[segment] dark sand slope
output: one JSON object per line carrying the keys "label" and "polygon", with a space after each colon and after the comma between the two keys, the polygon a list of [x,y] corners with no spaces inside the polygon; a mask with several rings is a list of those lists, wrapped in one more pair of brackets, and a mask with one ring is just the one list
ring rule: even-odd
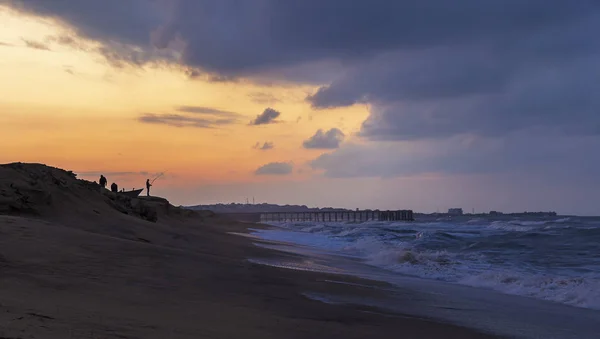
{"label": "dark sand slope", "polygon": [[247,226],[224,219],[209,212],[198,213],[176,208],[161,199],[122,199],[109,192],[101,193],[97,185],[77,179],[68,172],[36,164],[0,165],[0,300],[0,338],[336,338],[484,338],[488,336],[463,328],[411,317],[389,314],[357,306],[330,305],[307,299],[301,294],[308,291],[342,295],[367,296],[382,293],[373,289],[327,283],[326,279],[355,281],[351,278],[332,277],[322,274],[284,270],[248,263],[246,257],[269,257],[275,253],[254,246],[247,238],[227,234],[232,231],[244,232]]}

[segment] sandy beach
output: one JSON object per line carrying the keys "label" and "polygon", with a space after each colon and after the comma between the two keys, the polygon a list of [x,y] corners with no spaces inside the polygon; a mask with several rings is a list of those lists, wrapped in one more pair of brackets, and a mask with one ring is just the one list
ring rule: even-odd
{"label": "sandy beach", "polygon": [[[492,336],[468,329],[405,314],[396,314],[358,305],[334,305],[312,300],[303,295],[308,292],[361,297],[385,297],[383,290],[369,288],[380,283],[320,273],[280,269],[251,263],[247,259],[290,255],[255,246],[252,239],[231,233],[246,233],[249,226],[256,228],[260,225],[235,222],[209,212],[194,212],[178,208],[159,198],[127,199],[109,192],[101,192],[98,185],[80,180],[68,172],[40,165],[13,164],[0,166],[0,319],[0,337],[5,338],[396,338],[488,338]],[[333,284],[327,280],[343,281],[357,284]]]}

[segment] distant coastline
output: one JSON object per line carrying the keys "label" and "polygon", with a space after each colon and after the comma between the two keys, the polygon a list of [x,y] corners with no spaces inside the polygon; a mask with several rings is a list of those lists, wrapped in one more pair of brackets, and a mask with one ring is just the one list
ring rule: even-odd
{"label": "distant coastline", "polygon": [[332,211],[353,211],[349,209],[328,207],[322,208],[310,208],[305,205],[281,205],[265,203],[259,204],[250,204],[233,203],[229,204],[215,204],[205,205],[183,206],[182,207],[194,210],[208,210],[217,213],[254,213],[277,212],[309,212]]}
{"label": "distant coastline", "polygon": [[[186,206],[181,207],[193,210],[208,210],[217,213],[255,213],[278,212],[315,212],[352,211],[352,209],[328,207],[318,208],[312,208],[305,205],[282,205],[266,203],[255,204],[237,203],[230,203],[228,204],[221,203],[217,204],[213,204]],[[437,212],[431,213],[414,213],[414,217],[454,217],[461,216],[484,217],[495,216],[518,217],[554,217],[558,215],[555,211],[550,211],[510,213],[506,213],[495,211],[490,211],[489,213],[465,214],[441,213]]]}
{"label": "distant coastline", "polygon": [[543,211],[537,212],[525,212],[505,213],[492,211],[488,213],[467,213],[458,215],[449,213],[414,213],[415,217],[458,217],[462,216],[477,217],[531,217],[538,217],[536,218],[545,217],[555,217],[559,215],[554,211],[544,212]]}

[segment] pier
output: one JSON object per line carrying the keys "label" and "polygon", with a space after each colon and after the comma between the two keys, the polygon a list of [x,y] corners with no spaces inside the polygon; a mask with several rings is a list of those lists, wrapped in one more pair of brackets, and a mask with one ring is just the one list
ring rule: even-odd
{"label": "pier", "polygon": [[355,222],[378,221],[414,221],[413,210],[389,210],[385,211],[375,210],[358,210],[356,211],[316,211],[294,212],[266,212],[260,213],[260,222],[284,222],[288,221],[295,222]]}

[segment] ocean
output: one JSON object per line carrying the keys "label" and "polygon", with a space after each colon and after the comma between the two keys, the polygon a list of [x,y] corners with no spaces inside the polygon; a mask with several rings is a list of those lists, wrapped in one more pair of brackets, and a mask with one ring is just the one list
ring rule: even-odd
{"label": "ocean", "polygon": [[512,218],[474,217],[462,216],[404,222],[325,223],[305,222],[268,223],[278,228],[269,230],[256,230],[255,235],[268,240],[284,241],[333,255],[355,258],[368,265],[377,267],[396,274],[490,289],[503,293],[547,300],[579,307],[600,310],[600,218],[579,217]]}
{"label": "ocean", "polygon": [[[256,241],[255,245],[301,255],[271,259],[249,258],[252,263],[290,269],[315,271],[353,276],[391,283],[387,298],[376,300],[356,299],[346,296],[306,292],[305,296],[320,302],[362,304],[391,310],[398,313],[432,318],[515,338],[571,339],[599,338],[600,328],[600,218],[588,217],[462,217],[418,219],[412,222],[387,222],[373,221],[358,223],[289,222],[267,223],[275,227],[267,229],[251,229],[251,237],[269,242]],[[344,283],[331,280],[330,283]]]}

